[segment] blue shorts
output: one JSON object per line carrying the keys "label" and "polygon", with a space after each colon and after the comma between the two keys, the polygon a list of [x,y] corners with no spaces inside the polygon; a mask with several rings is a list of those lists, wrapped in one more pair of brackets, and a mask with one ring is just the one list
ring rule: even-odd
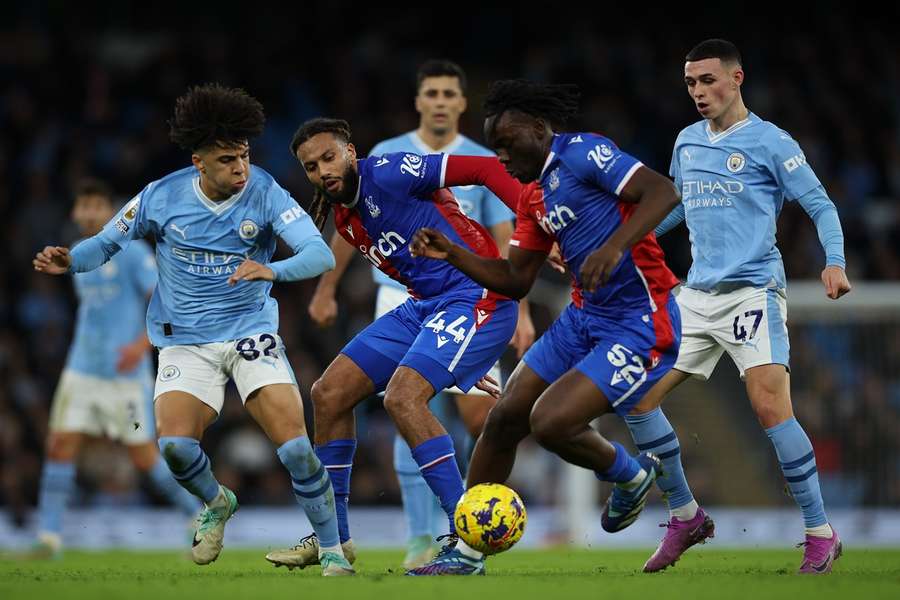
{"label": "blue shorts", "polygon": [[341,351],[362,369],[374,383],[376,392],[383,391],[398,366],[405,366],[413,369],[430,382],[436,392],[455,385],[467,391],[486,374],[503,353],[515,331],[518,314],[518,302],[511,300],[484,299],[481,294],[447,295],[427,300],[410,299],[378,319],[352,339]]}
{"label": "blue shorts", "polygon": [[651,387],[673,367],[677,358],[681,334],[680,312],[674,298],[670,296],[665,308],[652,315],[639,315],[615,320],[590,314],[571,304],[522,358],[526,364],[546,382],[552,383],[574,367],[589,378],[603,393],[616,412],[623,416],[629,413]]}

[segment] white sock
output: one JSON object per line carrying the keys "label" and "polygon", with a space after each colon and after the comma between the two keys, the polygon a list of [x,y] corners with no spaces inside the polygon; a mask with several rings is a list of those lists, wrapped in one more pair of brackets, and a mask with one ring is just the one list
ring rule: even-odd
{"label": "white sock", "polygon": [[692,499],[688,504],[675,508],[670,508],[669,513],[670,517],[677,518],[682,522],[690,520],[696,516],[699,506],[697,502]]}
{"label": "white sock", "polygon": [[632,480],[625,482],[620,482],[616,483],[617,486],[628,491],[631,491],[639,487],[644,480],[647,476],[647,472],[642,468],[638,473]]}
{"label": "white sock", "polygon": [[206,504],[206,508],[217,508],[226,506],[227,501],[225,495],[224,490],[220,484],[219,491],[215,498]]}
{"label": "white sock", "polygon": [[330,552],[336,554],[343,557],[344,556],[342,548],[339,542],[339,544],[335,546],[327,547],[320,546],[318,554],[320,558],[325,552]]}
{"label": "white sock", "polygon": [[466,544],[460,539],[456,545],[456,549],[460,551],[463,555],[469,558],[477,560],[481,560],[485,557],[482,553],[470,547]]}
{"label": "white sock", "polygon": [[810,528],[806,528],[805,533],[812,536],[817,537],[829,539],[833,536],[833,531],[830,525],[827,523],[820,526]]}

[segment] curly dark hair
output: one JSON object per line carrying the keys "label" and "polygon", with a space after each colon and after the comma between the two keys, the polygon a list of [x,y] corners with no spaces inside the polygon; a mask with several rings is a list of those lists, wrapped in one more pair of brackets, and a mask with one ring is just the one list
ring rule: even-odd
{"label": "curly dark hair", "polygon": [[[321,133],[330,133],[345,143],[349,143],[352,135],[348,121],[323,117],[318,117],[306,121],[299,127],[292,138],[290,145],[291,154],[296,157],[297,150],[304,142]],[[331,207],[331,203],[322,190],[315,188],[308,212],[320,232],[324,230]]]}
{"label": "curly dark hair", "polygon": [[495,81],[490,87],[484,105],[486,117],[498,117],[508,110],[516,110],[534,117],[541,118],[555,126],[561,126],[577,113],[580,94],[578,86],[574,84],[546,84],[520,79]]}
{"label": "curly dark hair", "polygon": [[169,121],[170,129],[170,139],[181,148],[192,151],[218,144],[228,147],[240,144],[258,136],[262,133],[265,122],[264,110],[260,102],[240,88],[230,88],[214,83],[210,83],[190,88],[187,93],[177,99],[173,118]]}

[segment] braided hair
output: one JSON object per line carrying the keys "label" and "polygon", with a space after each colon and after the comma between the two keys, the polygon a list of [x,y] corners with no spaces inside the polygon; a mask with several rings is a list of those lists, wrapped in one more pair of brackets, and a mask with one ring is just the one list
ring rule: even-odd
{"label": "braided hair", "polygon": [[520,79],[495,81],[489,89],[484,105],[487,118],[496,117],[495,124],[503,113],[509,110],[515,110],[543,120],[555,127],[560,127],[578,112],[580,93],[578,86],[574,84],[546,84]]}
{"label": "braided hair", "polygon": [[[316,135],[323,133],[330,133],[345,143],[349,143],[351,138],[350,126],[346,120],[318,117],[306,121],[298,129],[291,140],[290,147],[291,154],[296,157],[298,147]],[[315,188],[308,212],[319,231],[323,231],[331,208],[331,203],[322,190]]]}

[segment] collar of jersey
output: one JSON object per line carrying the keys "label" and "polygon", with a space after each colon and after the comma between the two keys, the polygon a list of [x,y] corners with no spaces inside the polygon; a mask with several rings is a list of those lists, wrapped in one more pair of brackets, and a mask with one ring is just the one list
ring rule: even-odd
{"label": "collar of jersey", "polygon": [[710,143],[715,143],[723,139],[738,130],[743,128],[755,121],[755,115],[751,112],[748,111],[748,117],[735,123],[724,131],[716,134],[712,132],[708,121],[706,121],[705,126],[706,134]]}
{"label": "collar of jersey", "polygon": [[216,215],[220,215],[231,207],[238,201],[249,186],[246,185],[237,193],[225,200],[217,202],[210,200],[205,194],[200,186],[200,178],[196,177],[192,182],[195,193],[200,202]]}
{"label": "collar of jersey", "polygon": [[358,184],[356,193],[354,198],[351,203],[346,204],[342,203],[345,208],[350,209],[356,206],[358,202],[361,192],[362,183],[362,179],[361,174],[358,178]]}
{"label": "collar of jersey", "polygon": [[544,174],[551,163],[556,156],[556,153],[552,149],[556,144],[560,138],[559,134],[555,134],[551,143],[551,149],[542,168],[540,175],[538,179],[542,179]]}
{"label": "collar of jersey", "polygon": [[412,143],[421,153],[426,154],[442,153],[451,154],[457,150],[464,142],[465,138],[462,134],[458,134],[449,144],[439,149],[432,149],[428,147],[415,130],[409,133],[410,139]]}

